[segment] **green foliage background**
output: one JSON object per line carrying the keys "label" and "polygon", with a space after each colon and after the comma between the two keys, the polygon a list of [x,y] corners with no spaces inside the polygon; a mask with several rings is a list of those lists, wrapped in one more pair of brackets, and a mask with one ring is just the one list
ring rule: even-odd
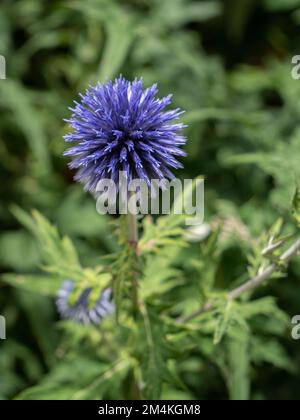
{"label": "green foliage background", "polygon": [[[290,317],[300,312],[300,262],[294,259],[286,277],[279,276],[246,298],[228,305],[221,300],[224,292],[247,280],[247,268],[252,275],[262,265],[261,248],[275,232],[263,235],[280,216],[285,223],[284,234],[296,235],[297,231],[291,217],[291,202],[300,170],[300,82],[291,78],[291,57],[299,52],[300,0],[94,0],[76,1],[2,0],[0,10],[0,52],[7,60],[7,80],[0,80],[0,271],[0,313],[7,318],[7,340],[0,342],[0,398],[69,399],[120,398],[221,399],[299,399],[300,360],[299,343],[290,338]],[[153,252],[145,251],[141,290],[145,304],[142,319],[135,322],[126,317],[119,327],[112,318],[99,327],[82,327],[58,320],[53,297],[62,279],[63,263],[69,261],[72,268],[78,259],[83,267],[100,265],[100,256],[115,252],[119,259],[122,248],[115,238],[112,220],[96,213],[94,200],[72,182],[72,176],[62,155],[65,147],[62,137],[68,128],[62,120],[69,116],[68,106],[89,83],[111,79],[121,73],[128,78],[143,76],[146,86],[158,81],[161,95],[173,92],[175,104],[187,110],[183,120],[189,125],[186,164],[179,176],[187,178],[206,175],[206,222],[213,229],[209,238],[180,246],[183,234],[179,221],[167,217],[156,224],[145,219],[143,245],[151,238],[156,240]],[[211,295],[220,299],[219,310],[181,326],[174,321],[177,316],[190,313]],[[77,251],[68,239],[63,242],[46,220],[36,214],[35,222],[26,213],[35,208],[56,225],[60,234],[70,237]],[[46,276],[39,268],[45,261],[45,254],[51,277]]]}

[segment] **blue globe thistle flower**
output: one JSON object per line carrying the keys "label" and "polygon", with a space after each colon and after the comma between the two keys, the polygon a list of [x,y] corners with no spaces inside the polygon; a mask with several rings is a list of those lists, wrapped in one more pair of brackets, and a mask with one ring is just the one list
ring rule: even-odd
{"label": "blue globe thistle flower", "polygon": [[78,144],[67,150],[64,155],[73,157],[69,167],[77,170],[75,179],[85,185],[85,189],[89,191],[95,191],[99,181],[103,179],[110,179],[118,184],[120,171],[125,172],[128,183],[133,179],[142,179],[149,185],[152,179],[170,179],[174,177],[170,169],[182,168],[182,164],[175,157],[187,155],[179,148],[186,143],[186,138],[179,132],[185,127],[182,123],[174,122],[183,112],[178,109],[165,111],[165,109],[171,102],[172,95],[159,99],[155,97],[158,91],[156,84],[144,91],[142,79],[137,79],[132,82],[126,80],[121,76],[114,81],[110,81],[103,85],[99,83],[95,86],[91,86],[81,98],[80,104],[75,101],[75,108],[70,108],[73,113],[71,119],[67,120],[73,129],[72,133],[65,136],[66,142],[74,142]]}
{"label": "blue globe thistle flower", "polygon": [[89,302],[89,296],[93,288],[88,288],[83,291],[74,305],[69,304],[69,298],[74,289],[74,282],[71,280],[65,280],[63,283],[58,293],[56,301],[57,308],[60,314],[63,319],[70,319],[81,324],[98,324],[109,315],[114,312],[114,305],[112,302],[112,288],[106,288],[101,294],[93,307],[90,309]]}

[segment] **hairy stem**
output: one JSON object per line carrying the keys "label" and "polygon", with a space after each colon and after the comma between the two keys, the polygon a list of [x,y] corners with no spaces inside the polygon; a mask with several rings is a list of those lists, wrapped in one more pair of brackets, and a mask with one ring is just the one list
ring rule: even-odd
{"label": "hairy stem", "polygon": [[[137,252],[138,236],[138,229],[137,216],[135,213],[136,207],[132,208],[132,206],[128,205],[127,219],[128,231],[128,243],[134,255],[134,259],[138,258]],[[138,289],[137,272],[135,267],[133,267],[132,280],[132,299],[134,311],[137,311],[139,307],[138,298]],[[129,192],[129,200],[134,203],[135,197],[135,193]],[[134,265],[136,265],[134,261]]]}
{"label": "hairy stem", "polygon": [[[258,275],[250,279],[240,286],[234,289],[228,293],[227,298],[229,300],[235,300],[243,294],[254,289],[261,284],[267,279],[277,270],[278,266],[274,262]],[[187,322],[214,308],[214,304],[210,302],[206,302],[203,306],[186,317],[182,317],[177,320],[180,324],[181,323]],[[300,250],[300,239],[298,239],[287,251],[282,254],[279,260],[283,263],[288,263],[293,256]]]}

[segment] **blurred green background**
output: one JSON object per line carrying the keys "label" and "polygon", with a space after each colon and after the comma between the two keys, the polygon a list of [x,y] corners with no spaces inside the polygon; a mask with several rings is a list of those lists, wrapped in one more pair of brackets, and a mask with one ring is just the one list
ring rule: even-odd
{"label": "blurred green background", "polygon": [[[183,120],[188,124],[185,166],[179,176],[190,178],[202,174],[206,176],[206,222],[212,224],[221,218],[234,238],[224,244],[221,259],[217,268],[220,287],[228,287],[226,281],[245,271],[247,243],[271,225],[278,216],[288,220],[292,195],[300,172],[300,81],[292,79],[292,56],[300,53],[300,0],[92,0],[78,1],[2,0],[0,8],[0,54],[6,58],[6,80],[0,80],[0,272],[31,273],[36,271],[40,261],[35,242],[18,221],[19,209],[38,209],[74,240],[84,264],[94,264],[99,256],[116,249],[116,244],[106,218],[96,214],[94,200],[72,181],[73,174],[67,169],[67,160],[61,156],[66,148],[62,137],[68,129],[63,119],[69,116],[68,108],[88,84],[113,78],[121,73],[128,79],[143,76],[146,86],[158,81],[161,96],[173,92],[175,105],[187,110]],[[62,333],[56,326],[57,318],[53,301],[7,285],[0,280],[0,314],[6,315],[8,340],[0,342],[0,398],[11,398],[24,389],[38,382],[59,356],[56,349]],[[270,350],[273,364],[258,359],[258,367],[252,374],[252,398],[299,399],[300,343],[287,336],[278,339],[285,353],[273,346]],[[300,313],[300,263],[292,263],[288,279],[269,288],[269,292],[278,296],[280,306],[291,316]],[[199,372],[199,382],[186,380],[191,390],[190,398],[228,398],[225,384],[211,363],[207,363],[205,371]],[[194,355],[189,362],[193,367]]]}

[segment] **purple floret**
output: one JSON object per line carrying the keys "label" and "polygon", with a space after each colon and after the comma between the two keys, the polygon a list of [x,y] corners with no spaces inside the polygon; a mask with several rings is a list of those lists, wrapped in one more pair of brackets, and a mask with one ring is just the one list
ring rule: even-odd
{"label": "purple floret", "polygon": [[69,301],[70,296],[74,289],[74,282],[71,280],[65,280],[62,285],[57,295],[56,303],[59,314],[63,319],[72,320],[81,324],[98,324],[109,315],[114,312],[114,305],[112,302],[112,288],[106,288],[100,295],[93,307],[90,307],[89,302],[89,297],[92,289],[88,288],[83,291],[75,303],[72,306]]}

